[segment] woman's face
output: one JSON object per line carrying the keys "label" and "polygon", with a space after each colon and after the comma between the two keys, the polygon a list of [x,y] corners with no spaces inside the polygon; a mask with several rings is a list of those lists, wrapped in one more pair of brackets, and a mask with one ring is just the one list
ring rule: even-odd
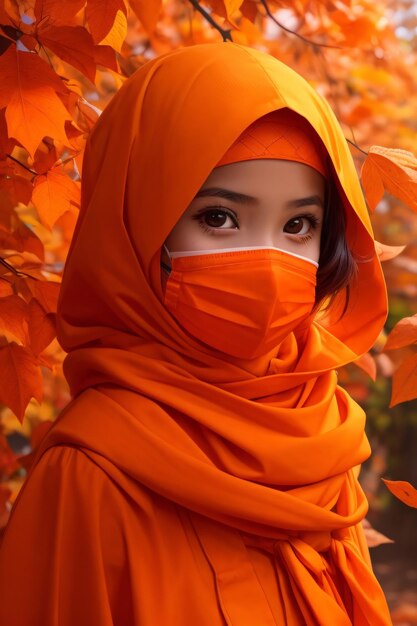
{"label": "woman's face", "polygon": [[310,166],[296,162],[272,159],[260,159],[229,164],[214,169],[166,239],[165,244],[170,252],[259,246],[280,248],[318,262],[320,251],[320,238],[322,227],[324,207],[325,182],[323,176]]}

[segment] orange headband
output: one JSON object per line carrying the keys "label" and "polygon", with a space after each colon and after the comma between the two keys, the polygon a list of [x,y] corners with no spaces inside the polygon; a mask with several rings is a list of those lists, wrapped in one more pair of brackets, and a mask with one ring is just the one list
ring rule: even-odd
{"label": "orange headband", "polygon": [[326,158],[327,154],[316,133],[309,123],[301,116],[289,109],[282,109],[268,113],[257,120],[247,127],[226,152],[215,167],[236,162],[257,159],[279,159],[299,162],[311,166],[327,178]]}

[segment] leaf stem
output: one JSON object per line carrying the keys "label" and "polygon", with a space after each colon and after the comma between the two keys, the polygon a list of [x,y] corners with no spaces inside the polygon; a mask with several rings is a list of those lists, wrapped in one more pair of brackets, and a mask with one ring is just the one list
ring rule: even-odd
{"label": "leaf stem", "polygon": [[353,141],[347,138],[346,137],[346,141],[354,147],[365,155],[368,156],[369,153],[361,148]]}

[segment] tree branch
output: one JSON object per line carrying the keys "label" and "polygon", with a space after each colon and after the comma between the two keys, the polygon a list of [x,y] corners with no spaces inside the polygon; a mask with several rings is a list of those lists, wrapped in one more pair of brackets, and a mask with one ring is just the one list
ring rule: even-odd
{"label": "tree branch", "polygon": [[[24,276],[38,280],[38,279],[24,272],[19,271],[2,258],[0,256],[0,265],[2,265],[7,268],[10,272],[19,277]],[[5,277],[0,277],[4,280],[8,280],[3,278]]]}
{"label": "tree branch", "polygon": [[276,18],[272,13],[266,1],[267,0],[260,0],[260,3],[264,8],[268,17],[279,27],[286,32],[295,36],[304,42],[314,47],[323,47],[336,49],[340,49],[340,46],[333,45],[329,44],[320,43],[309,39],[285,26],[280,22]]}
{"label": "tree branch", "polygon": [[221,28],[221,27],[203,7],[199,3],[197,0],[188,0],[194,8],[203,15],[203,16],[209,23],[212,26],[220,33],[224,41],[233,41],[231,34],[231,29],[225,30]]}

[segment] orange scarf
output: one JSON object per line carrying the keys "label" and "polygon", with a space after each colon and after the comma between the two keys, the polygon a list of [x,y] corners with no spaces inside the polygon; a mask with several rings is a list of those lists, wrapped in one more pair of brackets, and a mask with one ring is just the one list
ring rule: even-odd
{"label": "orange scarf", "polygon": [[[360,185],[344,136],[330,108],[300,76],[274,58],[242,45],[229,42],[199,45],[170,52],[147,63],[128,80],[107,107],[93,131],[85,154],[81,211],[65,267],[58,313],[58,340],[68,353],[63,367],[74,397],[41,444],[35,464],[47,448],[58,444],[75,445],[106,459],[106,470],[116,483],[121,472],[193,513],[197,533],[218,580],[219,595],[227,624],[265,626],[273,623],[253,575],[244,582],[221,574],[240,551],[236,529],[251,542],[273,552],[292,580],[296,594],[283,600],[289,626],[295,597],[306,624],[387,626],[390,622],[385,600],[372,571],[360,524],[367,511],[367,501],[357,479],[358,467],[370,454],[363,411],[337,384],[336,368],[354,360],[372,346],[386,318],[386,290]],[[165,238],[213,169],[241,132],[259,117],[285,106],[306,118],[324,142],[347,213],[347,238],[356,258],[362,259],[343,318],[344,293],[336,298],[326,315],[313,321],[301,342],[291,334],[279,349],[251,360],[225,359],[184,332],[164,306],[160,277],[160,251]],[[341,577],[350,589],[352,602],[343,601],[335,581]],[[331,566],[327,567],[320,553],[327,550]],[[82,393],[93,386],[96,393],[86,396]]]}

